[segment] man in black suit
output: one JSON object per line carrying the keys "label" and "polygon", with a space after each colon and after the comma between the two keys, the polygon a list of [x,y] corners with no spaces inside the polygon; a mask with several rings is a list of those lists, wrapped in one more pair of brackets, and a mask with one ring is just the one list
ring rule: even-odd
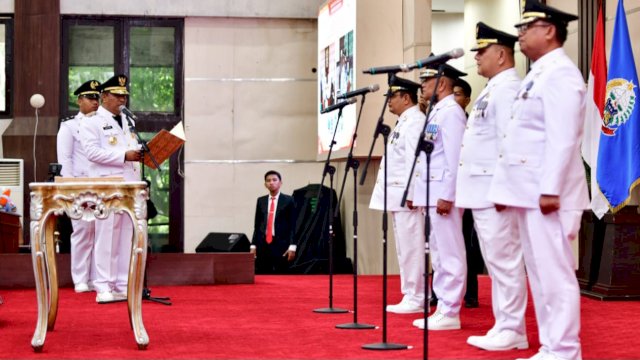
{"label": "man in black suit", "polygon": [[265,186],[269,191],[269,195],[259,197],[257,201],[251,250],[256,256],[256,274],[281,273],[288,273],[289,262],[294,260],[297,246],[294,237],[294,233],[296,217],[295,203],[293,197],[279,192],[282,183],[280,173],[270,170],[264,175]]}

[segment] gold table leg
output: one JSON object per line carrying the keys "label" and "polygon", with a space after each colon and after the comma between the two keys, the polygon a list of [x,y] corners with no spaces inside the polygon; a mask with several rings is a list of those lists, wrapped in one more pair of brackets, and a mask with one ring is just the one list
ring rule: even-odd
{"label": "gold table leg", "polygon": [[136,341],[140,350],[145,350],[149,343],[149,338],[142,320],[142,295],[144,279],[144,272],[146,264],[147,248],[147,224],[145,219],[136,219],[134,215],[130,217],[134,225],[133,237],[128,279],[128,308],[131,326],[133,330]]}
{"label": "gold table leg", "polygon": [[53,234],[55,230],[56,221],[56,217],[52,216],[49,216],[46,221],[45,226],[45,239],[47,259],[46,264],[48,277],[49,303],[47,331],[53,331],[54,329],[57,316],[58,304],[58,281],[54,239]]}
{"label": "gold table leg", "polygon": [[41,352],[45,342],[48,319],[48,313],[49,303],[47,291],[48,290],[47,265],[46,237],[43,238],[42,230],[46,220],[42,218],[40,219],[31,221],[30,228],[30,233],[32,244],[31,249],[35,280],[38,310],[38,314],[36,328],[31,343],[34,351]]}

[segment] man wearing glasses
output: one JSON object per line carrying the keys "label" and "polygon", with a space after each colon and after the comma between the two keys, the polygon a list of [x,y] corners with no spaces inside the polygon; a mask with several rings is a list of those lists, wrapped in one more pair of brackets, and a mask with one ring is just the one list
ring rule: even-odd
{"label": "man wearing glasses", "polygon": [[577,238],[582,213],[589,205],[585,173],[580,153],[585,107],[585,84],[580,72],[562,49],[567,36],[567,25],[578,18],[532,0],[527,0],[521,21],[517,26],[521,51],[533,62],[530,71],[521,83],[503,141],[504,149],[503,157],[499,158],[489,195],[499,212],[506,207],[515,213],[529,282],[533,297],[541,347],[532,360],[581,360],[580,327],[580,291],[574,271],[574,261],[571,242]]}

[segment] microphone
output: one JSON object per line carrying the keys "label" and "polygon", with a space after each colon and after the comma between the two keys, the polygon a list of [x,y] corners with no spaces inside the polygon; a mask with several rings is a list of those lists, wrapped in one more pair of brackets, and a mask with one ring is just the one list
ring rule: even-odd
{"label": "microphone", "polygon": [[458,58],[464,55],[464,50],[460,48],[456,48],[446,53],[427,57],[428,58],[421,59],[412,64],[403,64],[390,66],[374,67],[363,71],[363,73],[368,74],[396,73],[397,72],[408,72],[418,68],[422,68],[428,65],[445,63],[449,60]]}
{"label": "microphone", "polygon": [[33,158],[33,162],[34,170],[33,168],[34,179],[38,180],[37,179],[37,162],[36,151],[38,123],[39,123],[38,109],[42,108],[45,103],[45,99],[42,94],[37,93],[30,96],[30,104],[35,110],[35,124],[33,138],[33,153],[32,151]]}
{"label": "microphone", "polygon": [[322,114],[328,113],[338,109],[341,109],[346,106],[354,103],[357,101],[354,97],[350,99],[346,100],[336,104],[330,106],[322,110],[321,113]]}
{"label": "microphone", "polygon": [[337,97],[337,99],[345,99],[360,95],[363,95],[370,92],[375,92],[379,90],[379,84],[375,84],[373,85],[355,90],[342,94]]}
{"label": "microphone", "polygon": [[134,119],[132,120],[137,120],[137,116],[136,116],[124,105],[120,105],[119,110],[123,113],[128,117]]}

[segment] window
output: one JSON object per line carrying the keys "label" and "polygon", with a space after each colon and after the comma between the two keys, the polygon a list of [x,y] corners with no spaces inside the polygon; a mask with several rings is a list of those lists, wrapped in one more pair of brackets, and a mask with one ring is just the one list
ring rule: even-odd
{"label": "window", "polygon": [[175,105],[174,101],[175,95],[175,77],[173,52],[175,51],[175,29],[171,27],[137,27],[130,28],[130,40],[131,48],[129,64],[132,100],[131,106],[133,110],[151,112],[175,113]]}
{"label": "window", "polygon": [[0,18],[0,116],[7,117],[11,116],[11,84],[12,64],[12,48],[13,26],[13,19],[9,18]]}
{"label": "window", "polygon": [[[73,91],[84,82],[93,79],[103,82],[118,72],[129,76],[130,97],[127,105],[138,117],[136,127],[142,137],[148,140],[161,129],[170,129],[182,120],[182,47],[183,19],[149,19],[96,17],[64,17],[62,23],[62,50],[63,60],[61,71],[61,117],[75,114],[78,109]],[[161,166],[161,171],[144,168],[144,176],[151,184],[151,197],[159,214],[148,222],[149,241],[154,251],[183,251],[182,211],[183,181],[178,173],[182,163],[181,152],[179,151]]]}

